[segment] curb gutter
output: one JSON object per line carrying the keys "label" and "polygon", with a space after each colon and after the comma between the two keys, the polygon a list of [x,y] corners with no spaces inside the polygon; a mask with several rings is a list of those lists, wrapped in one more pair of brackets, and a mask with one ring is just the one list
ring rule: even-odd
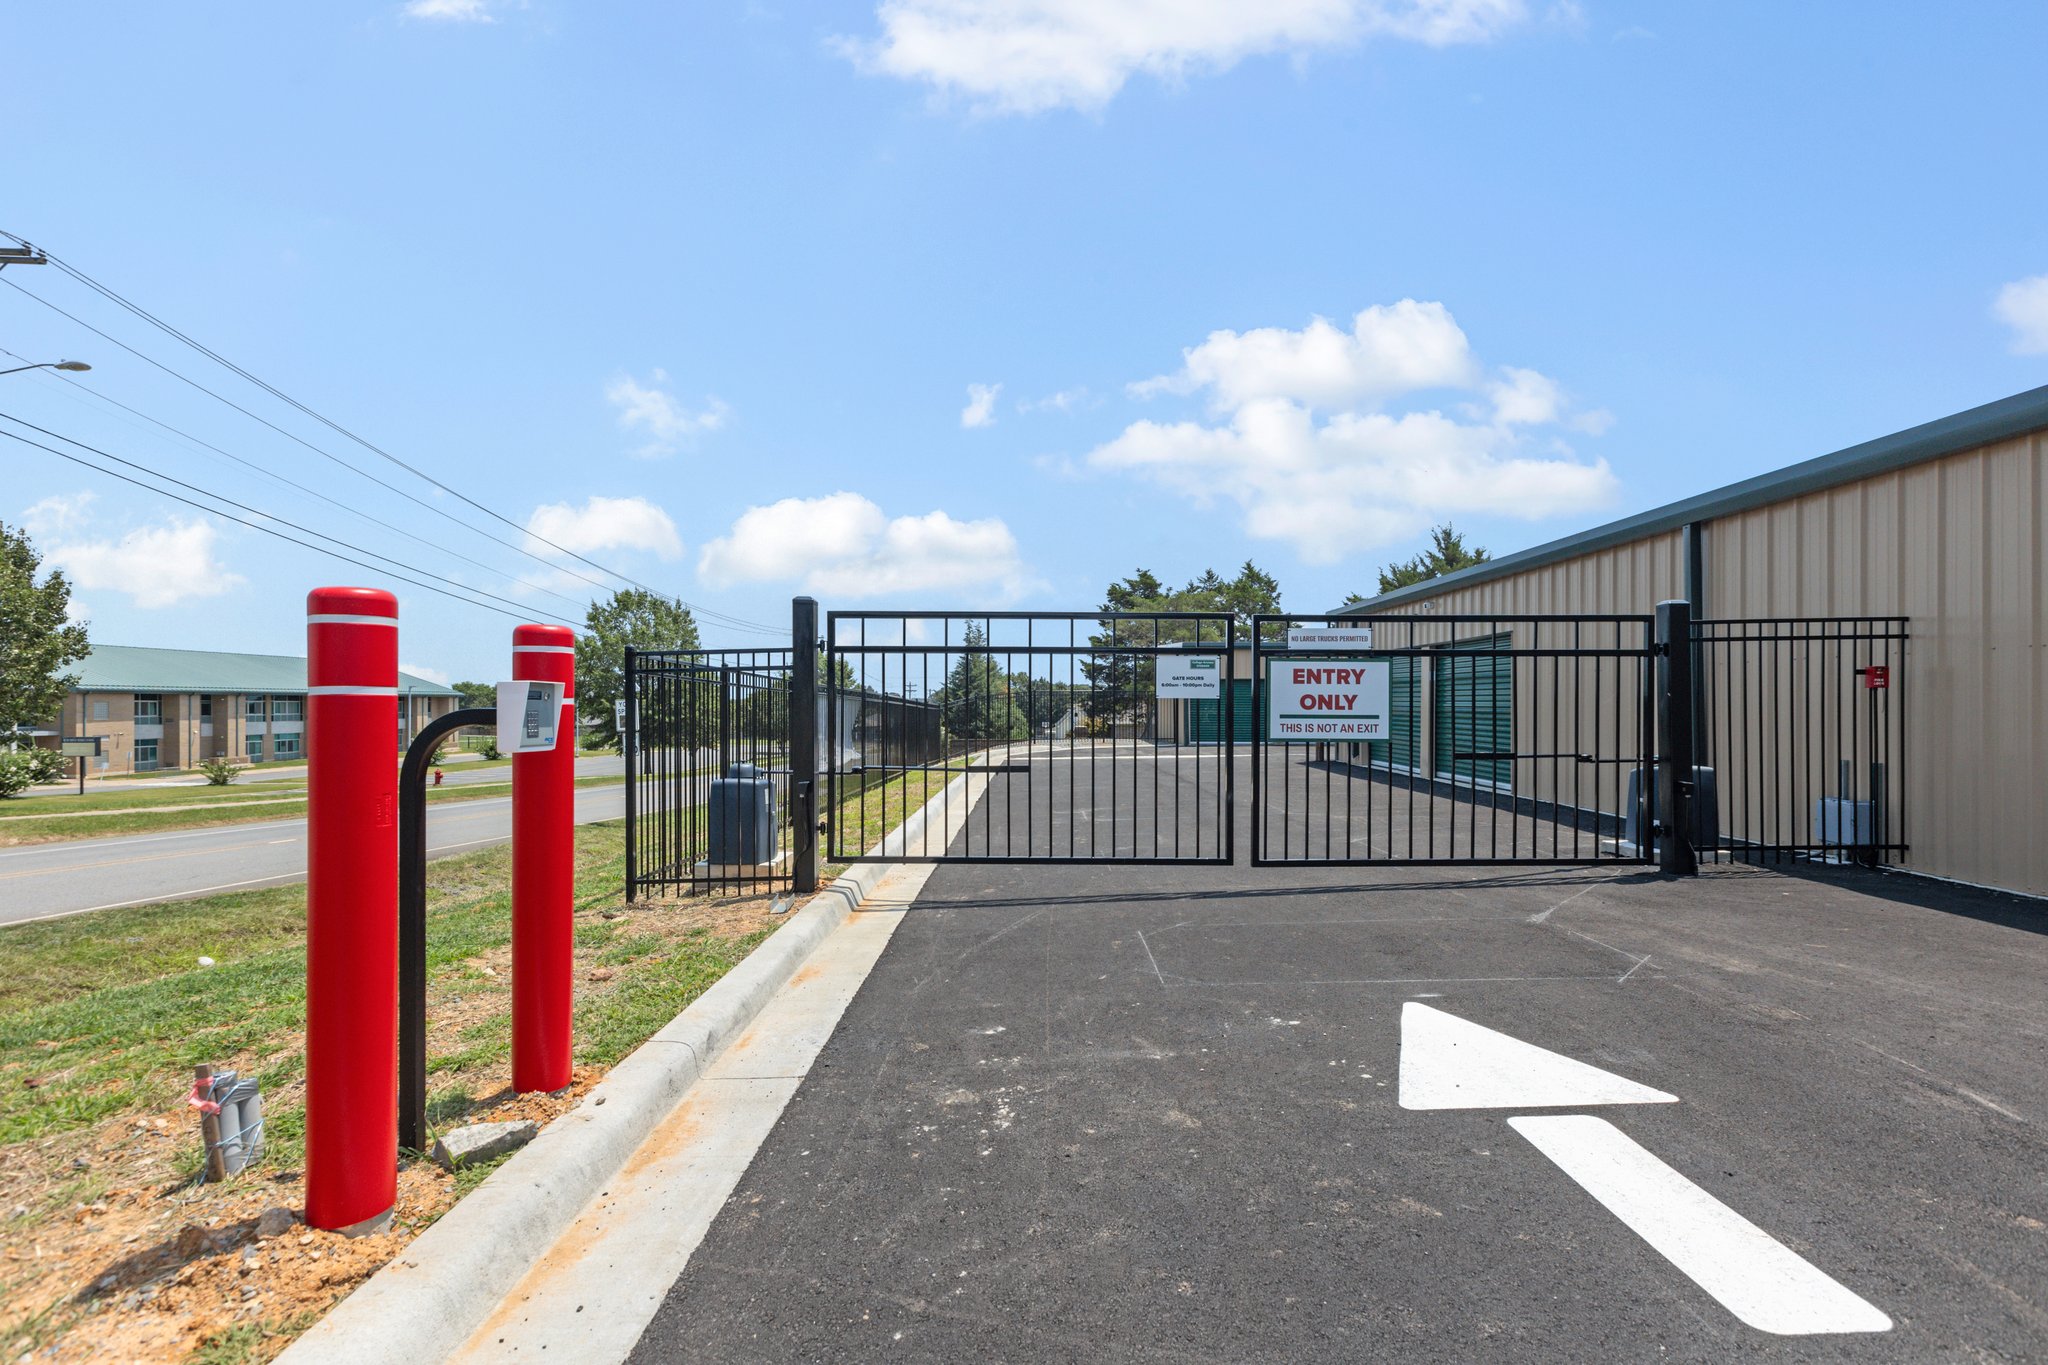
{"label": "curb gutter", "polygon": [[849,869],[687,1008],[612,1069],[573,1111],[561,1116],[279,1356],[288,1365],[414,1365],[456,1352],[602,1189],[717,1056],[736,1039],[818,945],[843,923],[894,867],[865,862]]}

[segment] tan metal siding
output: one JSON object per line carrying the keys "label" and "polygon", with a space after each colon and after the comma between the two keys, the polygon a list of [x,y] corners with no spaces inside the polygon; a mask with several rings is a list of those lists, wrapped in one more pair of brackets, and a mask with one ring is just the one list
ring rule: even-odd
{"label": "tan metal siding", "polygon": [[[2048,432],[2037,432],[1715,520],[1706,529],[1705,611],[1713,617],[1909,616],[1913,638],[1897,681],[1906,715],[1906,753],[1895,756],[1912,849],[1906,863],[1920,871],[2036,894],[2048,894],[2048,622]],[[1684,591],[1681,536],[1669,532],[1398,607],[1404,616],[1428,607],[1438,613],[1642,613]]]}

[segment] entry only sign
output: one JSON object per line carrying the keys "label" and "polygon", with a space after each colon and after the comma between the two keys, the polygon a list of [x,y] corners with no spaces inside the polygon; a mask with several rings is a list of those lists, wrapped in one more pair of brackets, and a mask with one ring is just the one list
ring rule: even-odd
{"label": "entry only sign", "polygon": [[1222,659],[1214,655],[1182,657],[1161,655],[1155,669],[1155,695],[1163,700],[1214,700],[1221,696]]}
{"label": "entry only sign", "polygon": [[1384,740],[1390,738],[1391,666],[1388,661],[1354,658],[1274,661],[1269,666],[1267,694],[1266,739],[1275,742],[1360,742]]}

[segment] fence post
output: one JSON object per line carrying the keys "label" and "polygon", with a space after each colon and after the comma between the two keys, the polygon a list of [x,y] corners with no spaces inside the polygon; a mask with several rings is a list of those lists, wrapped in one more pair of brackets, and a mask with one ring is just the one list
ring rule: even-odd
{"label": "fence post", "polygon": [[625,778],[625,842],[626,874],[625,897],[628,904],[635,902],[638,869],[637,826],[638,821],[637,794],[637,650],[629,644],[625,649],[623,678],[624,724],[618,727]]}
{"label": "fence post", "polygon": [[573,631],[560,625],[521,624],[513,628],[512,677],[516,680],[555,681],[564,685],[555,748],[512,757],[512,1086],[518,1092],[559,1090],[570,1083],[572,1066],[574,822],[576,740],[575,655]]}
{"label": "fence post", "polygon": [[818,602],[812,598],[800,597],[793,599],[791,668],[789,678],[788,722],[795,844],[792,888],[801,895],[815,891],[819,875],[817,793],[819,766]]}
{"label": "fence post", "polygon": [[398,602],[390,592],[366,588],[315,588],[307,598],[308,919],[306,982],[306,1219],[321,1230],[375,1231],[389,1223],[395,1200],[397,1150],[398,876],[397,746]]}
{"label": "fence post", "polygon": [[1658,602],[1655,615],[1656,644],[1658,660],[1656,808],[1660,816],[1657,846],[1660,870],[1669,875],[1689,876],[1698,874],[1697,856],[1692,844],[1692,814],[1694,755],[1691,604],[1683,599]]}

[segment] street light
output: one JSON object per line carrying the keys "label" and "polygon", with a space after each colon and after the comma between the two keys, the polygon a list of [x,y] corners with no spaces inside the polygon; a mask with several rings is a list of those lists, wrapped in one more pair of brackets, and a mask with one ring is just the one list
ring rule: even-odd
{"label": "street light", "polygon": [[77,373],[90,371],[92,367],[84,362],[72,360],[65,360],[57,362],[46,362],[16,367],[0,371],[0,375],[16,373],[30,370],[46,368],[61,371]]}

